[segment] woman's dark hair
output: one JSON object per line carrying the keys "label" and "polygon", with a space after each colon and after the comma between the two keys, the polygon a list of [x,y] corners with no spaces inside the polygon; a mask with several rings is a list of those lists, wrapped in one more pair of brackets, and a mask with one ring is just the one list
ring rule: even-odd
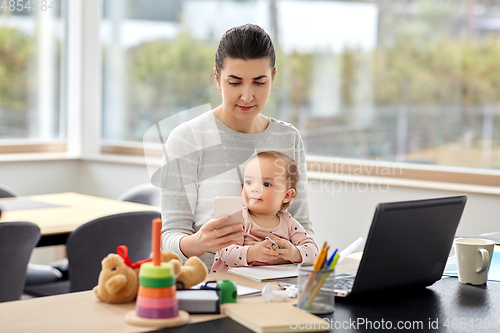
{"label": "woman's dark hair", "polygon": [[265,57],[269,59],[270,64],[273,74],[275,67],[275,50],[271,38],[263,29],[256,25],[252,24],[247,24],[240,26],[231,28],[221,37],[215,57],[215,65],[218,76],[223,68],[224,60],[229,57],[230,58],[248,60],[260,59]]}

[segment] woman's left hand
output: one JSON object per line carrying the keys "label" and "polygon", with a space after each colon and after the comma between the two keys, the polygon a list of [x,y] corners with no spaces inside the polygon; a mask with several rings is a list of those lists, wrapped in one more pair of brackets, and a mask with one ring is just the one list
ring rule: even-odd
{"label": "woman's left hand", "polygon": [[278,249],[275,249],[279,257],[290,261],[294,263],[298,263],[302,262],[302,257],[298,249],[290,242],[284,239],[278,238],[274,238],[273,241],[282,248]]}

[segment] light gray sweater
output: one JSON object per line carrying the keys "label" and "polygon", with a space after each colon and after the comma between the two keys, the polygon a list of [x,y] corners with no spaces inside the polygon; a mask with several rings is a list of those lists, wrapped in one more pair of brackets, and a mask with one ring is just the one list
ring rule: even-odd
{"label": "light gray sweater", "polygon": [[[161,208],[163,224],[162,229],[162,248],[177,253],[183,261],[188,260],[179,249],[179,241],[183,236],[193,234],[206,222],[214,216],[214,197],[219,196],[240,196],[242,189],[244,168],[250,157],[259,152],[272,150],[284,152],[297,162],[299,169],[299,182],[296,195],[287,210],[304,228],[309,234],[313,235],[309,212],[309,206],[307,192],[307,179],[305,157],[303,142],[297,129],[291,124],[271,118],[268,127],[262,133],[250,134],[238,132],[228,127],[215,116],[211,110],[176,127],[169,135],[165,145],[164,164],[161,171]],[[214,252],[208,252],[199,257],[209,269],[214,261]]]}

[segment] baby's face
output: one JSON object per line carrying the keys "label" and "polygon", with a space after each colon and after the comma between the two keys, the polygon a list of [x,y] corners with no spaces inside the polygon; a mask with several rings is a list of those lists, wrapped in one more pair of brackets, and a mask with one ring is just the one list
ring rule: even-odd
{"label": "baby's face", "polygon": [[287,196],[288,189],[287,184],[287,171],[280,160],[276,160],[271,158],[253,158],[248,163],[245,169],[244,180],[242,195],[249,210],[253,213],[271,215],[276,214],[280,209],[283,203],[290,201],[291,197]]}

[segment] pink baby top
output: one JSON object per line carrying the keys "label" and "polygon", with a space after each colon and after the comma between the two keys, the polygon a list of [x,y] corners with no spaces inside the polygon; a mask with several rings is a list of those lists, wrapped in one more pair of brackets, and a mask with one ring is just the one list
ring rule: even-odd
{"label": "pink baby top", "polygon": [[269,265],[273,263],[253,262],[247,263],[247,252],[250,246],[265,240],[253,234],[253,230],[262,230],[271,232],[277,237],[285,239],[291,242],[300,252],[302,259],[302,263],[314,263],[318,254],[318,248],[311,236],[309,236],[300,223],[296,220],[287,212],[279,211],[278,214],[280,221],[277,227],[269,229],[258,226],[252,219],[246,207],[242,211],[244,230],[245,230],[243,242],[231,245],[217,252],[211,270],[212,273],[227,271],[229,267]]}

